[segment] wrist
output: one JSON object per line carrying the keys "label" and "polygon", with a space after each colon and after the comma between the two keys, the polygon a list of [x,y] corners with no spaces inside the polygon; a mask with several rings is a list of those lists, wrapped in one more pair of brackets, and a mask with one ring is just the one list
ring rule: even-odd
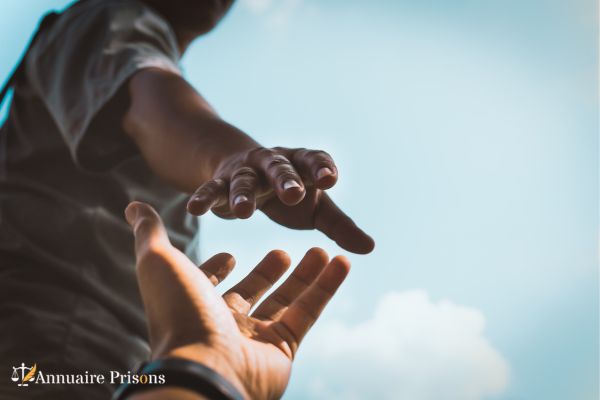
{"label": "wrist", "polygon": [[[208,130],[217,133],[210,144],[202,141],[201,146],[198,150],[204,157],[208,156],[209,171],[210,169],[212,178],[226,165],[239,158],[243,158],[246,153],[262,146],[241,130],[219,118],[216,118],[211,120],[203,130]],[[211,147],[211,151],[207,151],[206,145]]]}
{"label": "wrist", "polygon": [[[201,399],[226,400],[243,400],[249,398],[247,394],[241,391],[219,372],[202,363],[192,360],[179,357],[173,357],[169,356],[151,361],[141,366],[137,373],[142,377],[139,383],[132,384],[128,383],[120,386],[113,396],[113,400],[128,400],[137,398],[158,399],[161,394],[174,394],[168,398],[179,398],[193,400]],[[149,382],[153,377],[157,377],[155,382]],[[148,378],[142,382],[143,377]]]}
{"label": "wrist", "polygon": [[205,366],[213,370],[223,377],[232,385],[246,398],[250,398],[244,384],[232,366],[232,362],[224,358],[222,354],[209,347],[196,345],[190,345],[176,348],[160,358],[179,358],[195,362]]}

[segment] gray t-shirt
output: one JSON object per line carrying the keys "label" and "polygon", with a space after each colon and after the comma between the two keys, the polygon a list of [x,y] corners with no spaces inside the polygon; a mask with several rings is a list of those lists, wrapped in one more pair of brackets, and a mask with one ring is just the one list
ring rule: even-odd
{"label": "gray t-shirt", "polygon": [[139,69],[155,67],[179,73],[179,54],[174,33],[165,19],[141,2],[134,0],[86,0],[66,10],[50,28],[41,35],[27,55],[25,73],[16,83],[8,118],[0,132],[6,139],[6,158],[0,167],[0,353],[3,369],[11,366],[6,354],[17,356],[14,362],[39,362],[45,352],[63,347],[60,369],[69,366],[90,370],[108,368],[128,369],[148,352],[145,322],[135,276],[132,233],[122,216],[129,201],[138,200],[152,204],[164,219],[173,243],[197,262],[196,248],[197,219],[187,214],[185,208],[186,196],[176,191],[153,175],[137,149],[123,131],[121,122],[128,105],[127,80]]}

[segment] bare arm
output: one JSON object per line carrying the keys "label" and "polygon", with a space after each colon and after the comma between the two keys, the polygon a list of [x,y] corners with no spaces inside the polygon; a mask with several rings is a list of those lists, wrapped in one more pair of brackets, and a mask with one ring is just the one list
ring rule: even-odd
{"label": "bare arm", "polygon": [[181,77],[173,73],[156,69],[146,69],[135,74],[129,84],[131,104],[124,121],[125,131],[136,143],[155,174],[182,191],[192,193],[201,185],[211,179],[220,162],[233,154],[261,146],[241,131],[221,119],[207,102]]}

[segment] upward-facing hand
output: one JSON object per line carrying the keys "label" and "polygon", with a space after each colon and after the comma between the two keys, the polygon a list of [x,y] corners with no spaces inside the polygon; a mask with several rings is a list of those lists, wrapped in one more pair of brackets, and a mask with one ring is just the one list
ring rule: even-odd
{"label": "upward-facing hand", "polygon": [[153,359],[165,357],[180,357],[199,362],[215,370],[225,377],[249,399],[273,399],[281,397],[288,383],[292,361],[302,339],[346,276],[350,267],[346,258],[338,257],[329,262],[326,253],[320,249],[311,249],[290,276],[250,314],[251,309],[289,267],[290,261],[286,253],[279,251],[271,251],[248,276],[220,297],[212,287],[223,279],[233,267],[233,257],[227,254],[220,254],[207,261],[199,270],[186,256],[171,245],[159,217],[153,209],[143,203],[131,203],[126,211],[127,220],[134,228],[137,262],[137,274],[148,322]]}
{"label": "upward-facing hand", "polygon": [[257,148],[252,150],[238,153],[221,162],[212,180],[199,187],[191,198],[188,207],[189,212],[196,215],[201,215],[212,209],[215,214],[224,218],[249,218],[257,208],[263,211],[269,218],[282,225],[295,229],[319,229],[344,249],[356,253],[369,253],[375,247],[372,238],[354,224],[352,220],[338,208],[325,192],[337,182],[338,171],[331,157],[326,152],[303,149],[269,148]]}

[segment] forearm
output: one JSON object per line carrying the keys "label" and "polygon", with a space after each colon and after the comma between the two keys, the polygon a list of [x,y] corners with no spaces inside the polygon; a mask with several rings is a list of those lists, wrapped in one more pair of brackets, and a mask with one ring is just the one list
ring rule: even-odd
{"label": "forearm", "polygon": [[172,73],[154,69],[139,71],[131,78],[129,85],[131,104],[123,122],[126,133],[134,140],[153,172],[178,189],[190,193],[212,177],[215,170],[221,161],[232,154],[258,147],[258,143],[238,129],[222,120],[204,99],[182,78]]}

